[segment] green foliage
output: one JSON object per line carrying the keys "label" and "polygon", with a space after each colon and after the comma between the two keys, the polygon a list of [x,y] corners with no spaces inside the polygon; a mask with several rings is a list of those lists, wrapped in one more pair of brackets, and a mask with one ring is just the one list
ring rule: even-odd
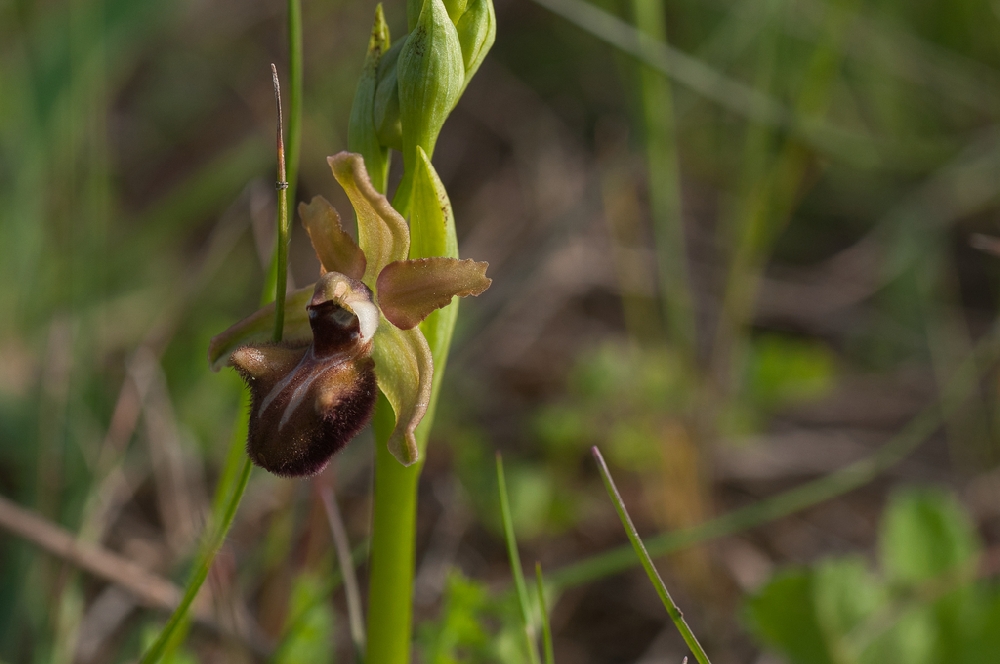
{"label": "green foliage", "polygon": [[755,634],[765,643],[786,655],[793,664],[919,664],[937,662],[978,664],[993,661],[1000,638],[991,622],[1000,612],[1000,591],[994,584],[974,581],[972,577],[980,545],[965,510],[951,495],[936,489],[905,489],[893,495],[882,518],[880,545],[881,572],[872,572],[863,558],[852,556],[824,560],[810,567],[783,571],[747,602],[747,618]]}
{"label": "green foliage", "polygon": [[334,651],[335,617],[332,609],[327,600],[328,593],[322,578],[314,573],[306,572],[299,575],[293,582],[289,610],[289,626],[283,638],[281,646],[272,659],[273,664],[326,664],[334,661]]}

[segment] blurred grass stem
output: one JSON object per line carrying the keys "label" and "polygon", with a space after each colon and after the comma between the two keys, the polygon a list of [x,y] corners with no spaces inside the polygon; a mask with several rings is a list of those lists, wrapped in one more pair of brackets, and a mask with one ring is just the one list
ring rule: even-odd
{"label": "blurred grass stem", "polygon": [[351,637],[354,644],[358,662],[365,662],[366,643],[362,601],[347,533],[333,492],[327,485],[319,489],[331,531],[345,592]]}
{"label": "blurred grass stem", "polygon": [[276,146],[277,156],[277,177],[276,187],[278,194],[278,213],[276,254],[275,315],[274,341],[281,341],[284,322],[284,306],[287,287],[287,258],[289,231],[288,208],[288,192],[289,184],[287,180],[283,134],[283,123],[279,81],[276,67],[272,62],[271,67],[277,114]]}
{"label": "blurred grass stem", "polygon": [[[687,359],[694,359],[695,329],[692,300],[687,272],[686,244],[682,213],[682,196],[670,79],[662,73],[640,60],[639,65],[639,82],[649,180],[648,186],[663,304],[670,341],[679,348]],[[664,4],[658,0],[632,0],[632,7],[638,31],[660,43],[666,43]]]}
{"label": "blurred grass stem", "polygon": [[504,475],[502,456],[497,452],[496,459],[496,467],[501,513],[505,542],[522,620],[530,664],[539,664],[540,660],[536,640],[536,636],[531,613],[528,592],[518,551]]}

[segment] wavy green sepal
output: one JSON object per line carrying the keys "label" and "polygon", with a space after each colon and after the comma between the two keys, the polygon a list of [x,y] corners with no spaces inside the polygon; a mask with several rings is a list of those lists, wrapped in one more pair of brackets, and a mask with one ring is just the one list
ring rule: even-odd
{"label": "wavy green sepal", "polygon": [[391,405],[396,417],[396,423],[387,443],[390,453],[404,465],[408,466],[418,461],[419,453],[415,432],[427,409],[430,398],[434,371],[432,356],[426,340],[418,328],[402,331],[382,317],[374,337],[372,355],[375,361],[375,370],[378,386]]}
{"label": "wavy green sepal", "polygon": [[363,281],[368,287],[374,289],[377,276],[386,265],[394,261],[407,258],[409,251],[409,230],[405,220],[389,203],[384,195],[375,190],[370,180],[361,155],[343,152],[327,158],[334,176],[346,192],[356,213],[358,226],[358,243],[367,258]]}
{"label": "wavy green sepal", "polygon": [[348,147],[353,152],[360,153],[364,158],[368,172],[376,189],[384,193],[387,187],[388,167],[388,148],[380,144],[377,133],[375,121],[374,108],[379,63],[383,55],[390,47],[389,29],[385,21],[381,3],[376,6],[374,23],[372,28],[364,65],[356,89],[350,116],[348,132]]}
{"label": "wavy green sepal", "polygon": [[[275,323],[275,306],[273,301],[214,337],[210,341],[208,358],[213,371],[217,371],[226,365],[232,352],[243,345],[268,343],[272,341]],[[288,294],[286,298],[283,326],[283,339],[285,343],[294,344],[301,342],[308,344],[312,338],[306,307],[312,297],[314,284]]]}

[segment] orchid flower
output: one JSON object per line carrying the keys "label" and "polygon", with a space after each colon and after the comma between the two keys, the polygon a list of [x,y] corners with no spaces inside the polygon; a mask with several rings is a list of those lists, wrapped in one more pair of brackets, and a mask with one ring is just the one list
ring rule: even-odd
{"label": "orchid flower", "polygon": [[419,455],[414,431],[427,410],[433,375],[432,354],[418,324],[436,309],[449,305],[454,296],[479,295],[492,283],[485,275],[487,263],[443,257],[409,259],[410,235],[406,221],[371,184],[362,156],[344,152],[328,158],[334,176],[346,192],[357,216],[358,243],[345,232],[335,209],[320,195],[298,210],[321,264],[321,278],[313,285],[288,294],[282,343],[268,342],[274,323],[274,304],[268,305],[212,339],[208,356],[214,370],[232,365],[251,389],[251,408],[247,449],[252,462],[280,476],[314,475],[370,421],[379,389],[393,408],[397,421],[388,442],[389,449],[404,466],[414,463]]}

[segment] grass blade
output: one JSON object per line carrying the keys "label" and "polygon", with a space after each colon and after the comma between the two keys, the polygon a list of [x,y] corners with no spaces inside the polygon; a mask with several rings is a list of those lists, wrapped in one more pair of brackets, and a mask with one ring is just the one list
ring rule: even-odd
{"label": "grass blade", "polygon": [[545,596],[543,577],[540,562],[536,562],[535,568],[538,599],[542,630],[544,653],[544,660],[545,664],[554,664],[554,654],[551,630],[549,621]]}
{"label": "grass blade", "polygon": [[508,497],[505,483],[502,456],[497,452],[496,460],[501,512],[505,539],[507,549],[523,622],[529,657],[531,664],[540,664],[534,628],[531,616],[528,592],[521,565],[514,533]]}
{"label": "grass blade", "polygon": [[672,599],[638,534],[626,509],[605,462],[596,445],[592,450],[607,491],[614,505],[634,550],[672,620],[699,664],[711,664],[707,655],[683,617],[682,613]]}

